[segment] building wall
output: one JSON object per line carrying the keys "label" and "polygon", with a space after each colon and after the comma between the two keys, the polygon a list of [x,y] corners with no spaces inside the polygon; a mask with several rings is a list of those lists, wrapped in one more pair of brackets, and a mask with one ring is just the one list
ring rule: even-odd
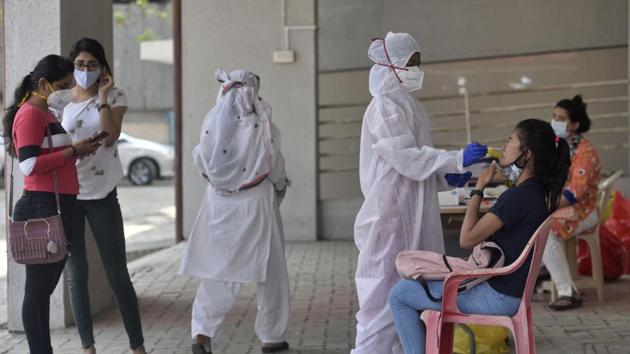
{"label": "building wall", "polygon": [[113,10],[116,17],[124,16],[124,23],[118,23],[114,21],[113,30],[116,73],[116,84],[125,90],[129,99],[129,110],[134,111],[151,111],[155,114],[160,112],[172,110],[173,102],[173,68],[171,64],[165,64],[140,60],[140,42],[137,36],[147,29],[153,30],[156,39],[172,39],[172,11],[170,3],[166,4],[150,4],[160,11],[166,11],[169,15],[165,20],[156,16],[145,16],[138,6],[127,4],[113,4]]}
{"label": "building wall", "polygon": [[[345,1],[319,0],[318,5],[319,30],[318,35],[318,153],[320,237],[326,239],[352,239],[354,218],[363,200],[359,187],[358,150],[363,112],[371,99],[368,89],[368,69],[371,65],[366,53],[370,40],[391,31],[411,33],[421,45],[425,74],[425,86],[417,94],[428,110],[433,127],[434,144],[451,149],[460,148],[466,141],[463,98],[458,94],[458,77],[466,77],[470,101],[473,139],[496,145],[518,120],[528,115],[548,119],[554,103],[559,99],[581,93],[589,104],[589,112],[594,116],[593,129],[590,136],[601,152],[604,169],[609,172],[619,169],[629,170],[628,142],[630,138],[627,108],[628,96],[628,4],[627,0],[593,1],[586,0],[528,1],[479,0],[475,1],[439,0],[414,1],[352,0]],[[530,84],[516,90],[522,76],[533,80]]]}
{"label": "building wall", "polygon": [[[228,70],[245,67],[261,76],[261,94],[273,107],[273,121],[282,133],[282,149],[286,159],[288,175],[294,181],[281,208],[284,220],[286,238],[296,240],[314,240],[317,234],[316,223],[317,208],[316,137],[316,39],[314,31],[297,31],[291,33],[291,44],[296,53],[297,62],[290,64],[273,64],[272,59],[273,51],[281,48],[282,42],[281,0],[262,0],[258,1],[238,0],[225,1],[215,0],[182,0],[183,138],[183,194],[184,234],[188,235],[195,219],[206,185],[198,175],[192,163],[191,152],[198,139],[200,125],[205,115],[214,105],[219,84],[214,78],[214,69],[221,68]],[[289,0],[287,10],[287,23],[298,25],[313,25],[315,21],[316,2],[312,0]]]}
{"label": "building wall", "polygon": [[319,38],[319,71],[342,70],[367,67],[371,65],[365,53],[371,38],[384,35],[388,31],[409,32],[417,39],[423,51],[423,60],[427,62],[526,54],[623,45],[627,45],[628,39],[627,21],[628,17],[628,0],[553,0],[478,0],[472,1],[450,0],[399,0],[395,1],[377,0],[318,0]]}

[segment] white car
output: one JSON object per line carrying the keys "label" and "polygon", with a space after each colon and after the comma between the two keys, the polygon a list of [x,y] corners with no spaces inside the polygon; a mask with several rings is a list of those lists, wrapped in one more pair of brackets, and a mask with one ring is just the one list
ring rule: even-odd
{"label": "white car", "polygon": [[172,177],[174,174],[174,149],[172,146],[154,142],[129,135],[123,132],[118,139],[118,150],[124,173],[132,184],[137,185],[149,185],[157,178]]}

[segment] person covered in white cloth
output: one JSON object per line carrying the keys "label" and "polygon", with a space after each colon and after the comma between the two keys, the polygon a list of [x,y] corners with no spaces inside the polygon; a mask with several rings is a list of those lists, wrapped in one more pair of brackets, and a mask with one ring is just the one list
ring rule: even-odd
{"label": "person covered in white cloth", "polygon": [[354,239],[359,252],[356,276],[356,282],[359,305],[356,341],[353,354],[377,354],[402,353],[388,304],[388,293],[400,279],[395,267],[395,257],[400,251],[421,249],[444,253],[444,245],[437,191],[448,189],[448,185],[463,186],[472,175],[464,169],[487,153],[487,146],[472,144],[459,151],[449,151],[433,148],[430,134],[430,124],[422,103],[409,93],[422,88],[423,73],[419,68],[421,55],[418,44],[408,33],[390,33],[383,39],[375,39],[369,47],[368,56],[374,62],[369,75],[369,89],[373,98],[364,115],[361,137],[360,158],[360,184],[365,200],[356,218],[354,229]]}
{"label": "person covered in white cloth", "polygon": [[262,352],[267,353],[287,350],[289,346],[286,340],[289,311],[289,292],[288,275],[285,257],[283,228],[279,207],[289,184],[286,174],[284,159],[280,150],[280,132],[271,121],[271,108],[258,94],[260,80],[258,76],[246,70],[236,70],[229,73],[217,69],[215,76],[221,83],[216,105],[206,116],[202,124],[199,144],[193,150],[193,160],[201,175],[208,183],[200,209],[181,262],[180,273],[201,279],[192,310],[192,353],[197,354],[211,353],[211,346],[219,344],[225,315],[231,309],[243,283],[256,283],[258,311],[254,330],[262,343]]}

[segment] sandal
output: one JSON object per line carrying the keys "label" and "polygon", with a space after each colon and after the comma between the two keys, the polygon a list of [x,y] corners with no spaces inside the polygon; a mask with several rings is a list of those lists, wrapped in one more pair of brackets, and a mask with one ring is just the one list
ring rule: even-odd
{"label": "sandal", "polygon": [[262,349],[262,353],[273,353],[287,350],[289,349],[289,345],[285,340],[284,342],[271,344],[268,346],[263,346]]}
{"label": "sandal", "polygon": [[551,309],[555,311],[563,311],[578,308],[582,306],[582,299],[578,297],[572,296],[562,296],[548,306]]}

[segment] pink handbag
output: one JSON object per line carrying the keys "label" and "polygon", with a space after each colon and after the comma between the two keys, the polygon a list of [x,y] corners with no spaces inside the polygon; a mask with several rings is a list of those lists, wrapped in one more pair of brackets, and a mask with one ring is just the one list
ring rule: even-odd
{"label": "pink handbag", "polygon": [[[467,260],[456,257],[450,257],[436,252],[419,250],[411,251],[403,251],[398,254],[395,261],[396,268],[401,276],[406,279],[416,280],[421,284],[428,296],[432,301],[437,302],[442,299],[434,297],[430,292],[426,281],[431,280],[444,280],[451,272],[459,272],[487,268],[497,268],[503,266],[505,259],[504,254],[500,247],[495,243],[490,241],[485,241],[475,247],[471,255]],[[459,293],[463,292],[488,279],[486,278],[476,278],[467,282],[463,282],[459,289]]]}
{"label": "pink handbag", "polygon": [[[11,179],[9,205],[9,249],[13,258],[16,263],[29,265],[36,264],[44,264],[57,262],[63,260],[68,253],[67,242],[60,213],[60,206],[58,190],[58,183],[56,171],[53,170],[54,189],[57,209],[57,214],[46,218],[37,218],[24,221],[13,221],[13,158],[11,164]],[[49,145],[49,150],[52,154],[53,148],[50,130],[51,128],[47,127],[47,138]]]}

